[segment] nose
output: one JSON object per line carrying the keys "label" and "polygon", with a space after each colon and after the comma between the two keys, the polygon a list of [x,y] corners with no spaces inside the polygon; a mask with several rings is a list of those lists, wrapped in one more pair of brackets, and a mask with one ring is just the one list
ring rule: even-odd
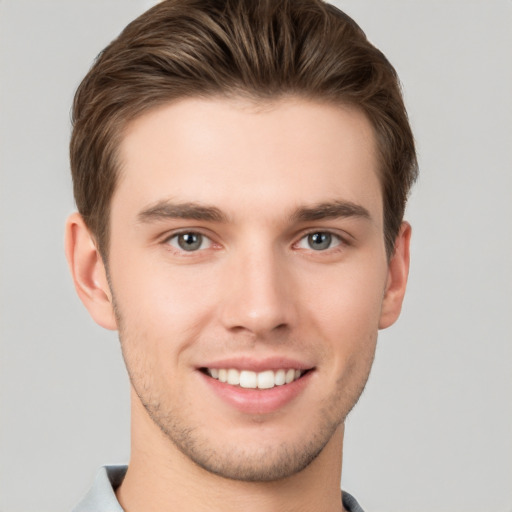
{"label": "nose", "polygon": [[233,255],[224,279],[225,284],[221,309],[221,320],[225,328],[232,332],[241,332],[250,333],[259,337],[264,337],[273,332],[280,331],[292,327],[296,319],[296,310],[292,272],[283,255],[278,255],[270,247],[262,250],[249,250],[243,254]]}

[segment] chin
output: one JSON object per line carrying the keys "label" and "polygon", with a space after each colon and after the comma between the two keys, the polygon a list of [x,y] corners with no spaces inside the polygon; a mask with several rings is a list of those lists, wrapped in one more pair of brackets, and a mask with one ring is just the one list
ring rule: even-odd
{"label": "chin", "polygon": [[208,472],[227,479],[248,482],[267,482],[285,479],[302,471],[314,461],[334,434],[334,431],[328,433],[323,432],[311,439],[293,444],[270,440],[265,447],[264,442],[253,448],[239,445],[234,446],[224,445],[223,450],[216,450],[212,448],[206,448],[206,443],[201,442],[197,439],[181,438],[178,444],[174,438],[172,443],[187,457],[197,465]]}
{"label": "chin", "polygon": [[270,482],[288,478],[306,469],[338,435],[342,438],[342,432],[339,428],[343,423],[348,412],[345,408],[321,408],[298,428],[300,422],[296,421],[291,425],[278,427],[268,422],[255,420],[250,425],[235,432],[234,426],[229,432],[227,427],[214,426],[198,420],[192,428],[189,416],[187,425],[180,421],[181,414],[161,414],[169,408],[155,406],[154,404],[143,404],[154,426],[158,427],[172,447],[177,449],[190,461],[207,472],[227,479],[248,482]]}

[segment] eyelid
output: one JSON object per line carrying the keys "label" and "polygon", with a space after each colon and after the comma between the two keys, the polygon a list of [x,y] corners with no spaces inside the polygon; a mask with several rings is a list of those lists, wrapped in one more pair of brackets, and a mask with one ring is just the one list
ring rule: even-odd
{"label": "eyelid", "polygon": [[[178,252],[186,254],[187,252],[183,249],[170,244],[170,240],[180,235],[189,233],[198,234],[209,241],[209,247],[189,252],[190,255],[210,249],[213,247],[219,247],[222,245],[215,241],[215,236],[203,228],[191,227],[185,227],[173,230],[162,235],[160,243],[171,247]],[[324,233],[329,234],[339,242],[333,247],[324,250],[315,251],[312,248],[304,249],[316,252],[326,252],[340,247],[347,247],[352,245],[352,236],[347,233],[340,233],[339,230],[328,228],[311,228],[301,231],[295,238],[296,240],[292,245],[295,249],[299,243],[310,235],[317,233]]]}
{"label": "eyelid", "polygon": [[346,233],[344,234],[339,233],[339,231],[328,228],[312,228],[307,230],[300,233],[297,240],[293,245],[295,248],[302,241],[312,234],[321,233],[330,235],[334,238],[338,240],[338,243],[332,247],[322,250],[315,250],[311,248],[298,248],[306,250],[319,253],[332,251],[340,248],[347,247],[351,245],[350,239],[350,235]]}
{"label": "eyelid", "polygon": [[[178,253],[186,255],[191,255],[199,253],[206,250],[210,249],[216,245],[220,245],[213,239],[212,235],[206,233],[204,229],[191,227],[193,228],[180,228],[167,233],[163,236],[160,243],[167,246],[171,248]],[[208,247],[199,249],[194,251],[187,251],[181,248],[170,243],[171,240],[174,239],[183,234],[195,234],[200,235],[209,242]]]}

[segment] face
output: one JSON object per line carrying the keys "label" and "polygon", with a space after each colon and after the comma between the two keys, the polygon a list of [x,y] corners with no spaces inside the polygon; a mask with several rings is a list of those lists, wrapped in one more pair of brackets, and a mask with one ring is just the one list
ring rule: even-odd
{"label": "face", "polygon": [[257,107],[248,101],[220,99],[188,99],[151,111],[129,125],[121,146],[121,177],[112,200],[109,279],[124,356],[140,409],[180,452],[207,470],[233,479],[263,481],[287,477],[305,468],[340,431],[340,426],[362,392],[372,363],[389,275],[383,236],[382,203],[374,138],[370,124],[360,111],[296,99],[280,100]]}

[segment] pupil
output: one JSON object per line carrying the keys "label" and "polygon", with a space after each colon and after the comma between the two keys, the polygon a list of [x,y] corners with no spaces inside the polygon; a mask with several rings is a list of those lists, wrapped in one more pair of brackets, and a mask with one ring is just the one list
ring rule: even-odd
{"label": "pupil", "polygon": [[309,244],[313,250],[318,250],[326,249],[330,246],[332,238],[329,233],[315,233],[310,235],[309,236]]}
{"label": "pupil", "polygon": [[197,249],[201,246],[202,240],[202,235],[194,233],[185,233],[178,236],[178,242],[181,248],[187,251],[192,251]]}

